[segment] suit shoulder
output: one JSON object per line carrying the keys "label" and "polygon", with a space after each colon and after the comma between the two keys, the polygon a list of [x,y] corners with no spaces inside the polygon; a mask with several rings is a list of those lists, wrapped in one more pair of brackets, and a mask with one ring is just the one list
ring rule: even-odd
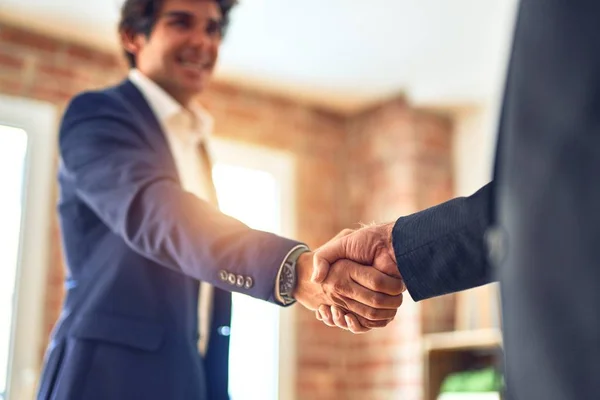
{"label": "suit shoulder", "polygon": [[68,104],[64,116],[64,120],[71,118],[84,115],[96,115],[106,113],[106,112],[115,113],[123,112],[125,107],[122,100],[113,90],[107,89],[108,90],[89,91],[85,91],[75,96]]}
{"label": "suit shoulder", "polygon": [[[138,133],[139,128],[136,124],[136,119],[132,117],[132,113],[130,108],[121,94],[114,88],[107,88],[109,89],[94,91],[85,91],[75,96],[68,105],[62,119],[60,127],[59,138],[61,144],[68,137],[76,136],[80,137],[84,136],[90,138],[93,136],[113,136],[120,132]],[[136,135],[126,135],[131,139]]]}

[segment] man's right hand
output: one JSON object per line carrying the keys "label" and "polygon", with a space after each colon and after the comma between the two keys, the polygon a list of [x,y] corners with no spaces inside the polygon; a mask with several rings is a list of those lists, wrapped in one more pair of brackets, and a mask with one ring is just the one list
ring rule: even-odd
{"label": "man's right hand", "polygon": [[326,278],[320,283],[314,282],[311,278],[314,262],[314,253],[305,253],[300,256],[297,265],[297,284],[294,294],[295,299],[302,305],[311,310],[315,310],[322,304],[335,305],[346,311],[356,315],[361,325],[366,328],[384,327],[392,321],[402,302],[402,293],[405,289],[403,280],[384,273],[375,268],[344,259],[338,260],[331,265]]}
{"label": "man's right hand", "polygon": [[[337,261],[345,258],[367,265],[371,265],[376,269],[385,274],[402,279],[397,266],[392,241],[392,235],[393,223],[380,225],[373,225],[357,230],[344,230],[332,240],[317,250],[314,257],[314,269],[312,279],[316,282],[322,282],[328,275],[332,266]],[[354,333],[363,333],[369,331],[371,327],[361,316],[355,315],[336,305],[322,304],[316,313],[317,318],[329,326],[347,329]]]}
{"label": "man's right hand", "polygon": [[333,239],[321,247],[315,252],[314,261],[314,270],[312,279],[316,282],[322,282],[328,275],[330,267],[338,260],[343,259],[348,259],[366,265],[372,266],[384,273],[391,276],[401,278],[397,265],[394,250],[392,244],[392,232],[394,223],[368,226],[357,230],[344,230]]}

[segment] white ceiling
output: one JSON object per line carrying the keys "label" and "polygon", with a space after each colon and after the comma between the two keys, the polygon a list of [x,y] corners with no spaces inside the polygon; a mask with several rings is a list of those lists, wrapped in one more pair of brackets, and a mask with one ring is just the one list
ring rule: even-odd
{"label": "white ceiling", "polygon": [[[242,0],[233,14],[231,27],[223,47],[218,73],[219,79],[260,87],[343,111],[353,111],[377,101],[401,93],[408,94],[415,102],[428,105],[461,105],[485,101],[496,94],[502,77],[512,26],[515,0]],[[115,31],[121,0],[0,0],[0,16],[39,30],[107,49],[118,49]]]}

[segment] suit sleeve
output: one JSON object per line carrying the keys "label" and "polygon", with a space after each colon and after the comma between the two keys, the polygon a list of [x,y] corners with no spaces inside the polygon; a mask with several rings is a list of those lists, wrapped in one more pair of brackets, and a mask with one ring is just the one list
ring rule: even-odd
{"label": "suit sleeve", "polygon": [[[119,235],[133,250],[163,266],[226,290],[235,290],[263,300],[274,301],[273,290],[277,273],[286,254],[299,243],[269,233],[253,230],[240,222],[223,214],[206,202],[183,190],[174,172],[164,168],[161,157],[131,120],[126,107],[115,98],[103,93],[86,93],[74,99],[67,109],[60,131],[60,150],[63,167],[68,178],[74,181],[77,194],[115,234]],[[221,270],[251,278],[254,282],[252,288],[238,287],[222,282],[220,275]]]}
{"label": "suit sleeve", "polygon": [[484,238],[486,230],[490,224],[490,205],[493,183],[489,183],[470,197],[458,198],[414,214],[398,219],[393,228],[392,239],[399,270],[413,299],[417,301],[486,284],[493,281],[492,269],[488,260]]}

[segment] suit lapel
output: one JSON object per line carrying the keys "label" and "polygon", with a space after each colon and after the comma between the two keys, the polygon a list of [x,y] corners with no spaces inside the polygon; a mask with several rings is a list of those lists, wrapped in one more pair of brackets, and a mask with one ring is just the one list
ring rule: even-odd
{"label": "suit lapel", "polygon": [[130,80],[127,79],[115,88],[135,110],[140,115],[143,122],[142,134],[144,134],[151,145],[159,155],[169,169],[180,181],[179,176],[173,156],[166,138],[166,135],[159,121],[142,94]]}

